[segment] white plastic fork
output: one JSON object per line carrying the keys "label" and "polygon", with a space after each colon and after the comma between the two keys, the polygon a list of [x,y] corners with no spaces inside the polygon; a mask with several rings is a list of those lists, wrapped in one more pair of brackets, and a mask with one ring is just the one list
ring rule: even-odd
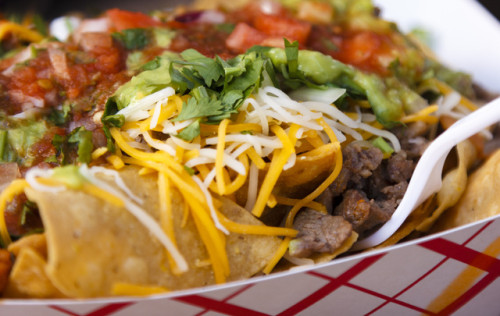
{"label": "white plastic fork", "polygon": [[390,219],[374,233],[358,242],[354,245],[353,250],[361,250],[378,245],[393,235],[415,208],[440,189],[442,185],[442,173],[444,162],[450,151],[455,145],[473,135],[493,124],[500,121],[500,97],[483,106],[455,123],[432,142],[425,151],[416,166],[406,192],[402,200]]}

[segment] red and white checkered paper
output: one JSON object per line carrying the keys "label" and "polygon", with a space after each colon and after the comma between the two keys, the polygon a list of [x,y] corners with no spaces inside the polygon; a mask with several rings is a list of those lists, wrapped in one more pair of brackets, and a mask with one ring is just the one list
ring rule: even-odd
{"label": "red and white checkered paper", "polygon": [[[380,250],[351,256],[312,268],[277,274],[236,283],[148,298],[104,300],[32,301],[4,300],[0,307],[0,315],[41,315],[75,316],[190,315],[208,316],[217,315],[408,315],[470,315],[474,312],[480,315],[499,315],[500,309],[500,216],[489,220],[480,222],[447,232]],[[462,284],[456,292],[448,295],[436,304],[432,305],[443,292],[452,288],[452,284]]]}

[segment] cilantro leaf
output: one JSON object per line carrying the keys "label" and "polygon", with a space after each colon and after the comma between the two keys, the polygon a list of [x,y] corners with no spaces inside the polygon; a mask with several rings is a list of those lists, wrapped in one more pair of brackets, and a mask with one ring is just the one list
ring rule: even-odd
{"label": "cilantro leaf", "polygon": [[56,134],[55,134],[52,139],[52,144],[55,148],[56,149],[56,153],[54,157],[54,162],[57,162],[62,165],[68,164],[66,150],[67,152],[67,137],[62,135]]}
{"label": "cilantro leaf", "polygon": [[116,32],[112,34],[113,37],[124,45],[126,49],[131,50],[137,49],[141,49],[148,45],[149,41],[147,30],[140,28],[134,28],[132,29],[127,29],[120,32]]}
{"label": "cilantro leaf", "polygon": [[300,76],[298,70],[298,56],[299,52],[298,45],[298,41],[291,43],[285,38],[284,40],[285,42],[285,52],[287,60],[288,68],[288,72],[291,78],[296,78]]}
{"label": "cilantro leaf", "polygon": [[[218,56],[212,59],[205,56],[193,49],[189,49],[181,53],[182,60],[173,60],[170,67],[170,77],[172,81],[172,86],[181,94],[187,93],[192,97],[183,104],[182,112],[172,121],[180,121],[197,118],[201,120],[189,126],[181,132],[179,138],[192,139],[198,135],[200,129],[195,127],[201,123],[215,124],[237,112],[238,108],[243,102],[260,84],[267,57],[256,51],[240,55],[228,60],[224,60]],[[273,66],[270,61],[266,67]]]}
{"label": "cilantro leaf", "polygon": [[154,70],[160,67],[161,65],[160,59],[161,58],[157,57],[152,60],[148,62],[143,65],[142,64],[141,70],[145,71],[150,70]]}
{"label": "cilantro leaf", "polygon": [[264,63],[264,61],[262,58],[258,58],[254,53],[249,55],[245,56],[246,70],[244,73],[234,78],[225,88],[226,91],[237,90],[245,91],[249,88],[253,87],[257,87],[259,85]]}
{"label": "cilantro leaf", "polygon": [[68,143],[74,143],[78,144],[78,148],[77,152],[78,156],[77,161],[83,163],[91,163],[91,154],[93,149],[92,136],[92,132],[85,129],[86,128],[82,126],[72,131],[68,139]]}
{"label": "cilantro leaf", "polygon": [[109,129],[112,127],[120,127],[125,123],[125,118],[121,115],[115,115],[118,111],[118,107],[117,103],[113,97],[109,97],[106,103],[103,115],[101,119],[101,123],[103,124],[103,130],[105,134],[107,141],[107,147],[110,152],[115,152],[114,142]]}
{"label": "cilantro leaf", "polygon": [[195,97],[191,97],[187,102],[183,103],[182,112],[172,121],[182,121],[191,119],[195,118],[199,118],[213,116],[222,114],[222,105],[221,101],[214,98],[205,98],[201,100],[197,100]]}
{"label": "cilantro leaf", "polygon": [[193,49],[189,49],[182,52],[181,55],[185,62],[181,61],[176,62],[186,65],[190,65],[192,68],[192,70],[200,75],[204,82],[208,87],[212,86],[212,83],[217,81],[224,75],[224,71],[219,63],[215,60],[207,57],[203,55],[197,51]]}
{"label": "cilantro leaf", "polygon": [[48,113],[47,119],[53,123],[57,126],[62,126],[66,123],[68,122],[71,110],[71,105],[67,103],[65,103],[60,110],[53,108],[49,114]]}
{"label": "cilantro leaf", "polygon": [[193,176],[195,174],[195,170],[194,169],[189,167],[185,165],[183,165],[184,169],[187,171],[190,176]]}
{"label": "cilantro leaf", "polygon": [[11,161],[12,151],[8,143],[8,131],[6,130],[1,130],[0,128],[0,162],[7,162]]}
{"label": "cilantro leaf", "polygon": [[176,137],[180,138],[186,141],[191,141],[195,138],[200,134],[200,119],[197,119],[192,123],[182,130]]}
{"label": "cilantro leaf", "polygon": [[243,58],[236,57],[228,61],[223,60],[223,59],[218,56],[216,56],[217,61],[222,67],[224,71],[225,79],[225,83],[229,82],[233,77],[239,76],[246,71],[245,59]]}

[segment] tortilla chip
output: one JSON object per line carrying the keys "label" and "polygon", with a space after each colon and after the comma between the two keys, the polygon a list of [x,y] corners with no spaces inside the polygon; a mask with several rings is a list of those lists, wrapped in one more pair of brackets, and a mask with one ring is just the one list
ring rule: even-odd
{"label": "tortilla chip", "polygon": [[[48,250],[47,275],[61,292],[70,297],[86,297],[109,296],[113,294],[113,286],[118,283],[137,284],[143,286],[159,286],[172,290],[183,289],[207,285],[215,282],[208,255],[191,217],[181,229],[183,214],[183,200],[178,192],[171,193],[173,220],[177,245],[189,265],[189,272],[175,276],[170,270],[165,250],[155,237],[125,209],[118,207],[80,191],[68,190],[54,194],[30,189],[26,191],[29,199],[38,204],[46,232]],[[225,239],[231,273],[228,277],[228,281],[247,278],[260,271],[271,258],[279,245],[279,238],[275,237],[231,234]],[[159,204],[156,175],[138,176],[138,168],[124,168],[120,174],[127,186],[144,201],[143,207],[150,215],[159,221]],[[247,224],[257,224],[260,222],[239,206],[220,209],[229,219]]]}
{"label": "tortilla chip", "polygon": [[14,242],[8,246],[8,251],[14,254],[15,257],[19,256],[20,251],[24,248],[31,248],[39,254],[45,259],[47,258],[47,246],[46,241],[45,234],[31,234],[33,235],[28,235]]}
{"label": "tortilla chip", "polygon": [[20,249],[20,250],[10,275],[7,287],[4,293],[4,297],[21,298],[60,298],[64,296],[53,284],[48,277],[45,270],[46,262],[44,258],[36,251],[29,247],[25,247]]}
{"label": "tortilla chip", "polygon": [[465,140],[457,145],[458,165],[456,168],[447,173],[443,179],[442,186],[437,195],[437,201],[438,205],[436,209],[432,214],[432,215],[422,221],[416,229],[419,231],[424,232],[428,231],[435,222],[442,214],[447,209],[455,205],[464,192],[467,184],[467,169],[476,161],[477,155],[474,145],[469,140]]}
{"label": "tortilla chip", "polygon": [[470,223],[496,215],[500,213],[500,201],[498,191],[500,184],[500,150],[494,153],[487,161],[470,176],[467,187],[463,195],[456,205],[445,213],[441,217],[433,228],[434,231],[440,231]]}
{"label": "tortilla chip", "polygon": [[277,182],[276,188],[277,194],[289,197],[301,197],[306,195],[317,187],[331,172],[334,166],[333,162],[335,158],[336,150],[334,144],[329,143],[297,156],[294,166],[289,169],[282,172]]}
{"label": "tortilla chip", "polygon": [[414,210],[412,212],[405,221],[393,235],[392,235],[382,243],[374,247],[367,250],[384,248],[395,244],[407,237],[414,232],[421,223],[432,214],[432,211],[436,208],[435,203],[435,195],[433,195],[420,205]]}

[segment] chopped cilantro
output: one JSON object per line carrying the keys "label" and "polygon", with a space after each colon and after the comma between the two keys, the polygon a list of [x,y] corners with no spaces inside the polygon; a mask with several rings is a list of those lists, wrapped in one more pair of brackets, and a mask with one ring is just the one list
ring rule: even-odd
{"label": "chopped cilantro", "polygon": [[298,42],[296,41],[292,43],[290,43],[286,38],[284,39],[285,43],[285,52],[287,60],[288,66],[288,72],[290,76],[290,77],[294,78],[298,77],[298,52],[299,54],[298,46]]}
{"label": "chopped cilantro", "polygon": [[378,137],[374,139],[371,142],[374,146],[378,148],[385,154],[391,154],[395,151],[394,150],[382,137]]}
{"label": "chopped cilantro", "polygon": [[36,209],[37,211],[37,205],[34,203],[30,201],[26,201],[23,205],[21,212],[20,221],[20,225],[25,225],[26,223],[26,219],[28,215],[28,214],[32,214]]}
{"label": "chopped cilantro", "polygon": [[179,61],[176,63],[193,66],[192,67],[193,72],[192,75],[198,74],[203,80],[205,82],[206,86],[211,87],[212,83],[218,81],[224,74],[224,70],[220,64],[216,60],[207,57],[203,55],[197,51],[193,49],[187,49],[181,53],[181,57],[186,61]]}
{"label": "chopped cilantro", "polygon": [[156,58],[148,62],[141,67],[141,70],[145,71],[149,70],[153,70],[159,68],[161,64],[160,63],[159,57],[156,57]]}
{"label": "chopped cilantro", "polygon": [[57,126],[61,126],[68,122],[69,117],[71,109],[71,105],[67,103],[63,105],[61,109],[57,109],[53,108],[46,118],[53,123]]}
{"label": "chopped cilantro", "polygon": [[47,25],[43,18],[39,14],[35,14],[33,17],[33,23],[35,27],[35,28],[41,35],[46,36],[48,35],[48,32]]}
{"label": "chopped cilantro", "polygon": [[223,112],[221,111],[222,105],[220,100],[209,98],[200,98],[198,101],[196,97],[191,97],[188,101],[184,103],[181,112],[174,121],[182,121],[197,118],[205,117],[222,114]]}
{"label": "chopped cilantro", "polygon": [[223,23],[219,24],[216,24],[215,27],[218,31],[221,31],[229,34],[234,30],[235,26],[235,24],[233,23]]}
{"label": "chopped cilantro", "polygon": [[195,138],[200,134],[200,119],[195,120],[195,121],[185,128],[177,135],[176,136],[186,141],[191,141]]}
{"label": "chopped cilantro", "polygon": [[183,106],[182,111],[174,121],[186,120],[196,118],[200,119],[183,130],[177,137],[187,140],[193,140],[199,133],[199,125],[201,121],[210,124],[215,124],[237,112],[238,108],[243,102],[261,83],[262,72],[266,69],[267,58],[257,52],[250,52],[225,61],[218,56],[214,59],[206,57],[193,49],[189,49],[181,53],[182,60],[173,60],[170,67],[170,77],[174,88],[181,94],[188,93],[191,97]]}
{"label": "chopped cilantro", "polygon": [[195,170],[194,169],[189,167],[185,165],[183,166],[186,171],[187,171],[189,175],[193,176],[195,174]]}
{"label": "chopped cilantro", "polygon": [[149,42],[147,30],[139,28],[134,28],[132,29],[127,29],[120,32],[116,32],[112,34],[113,38],[122,43],[126,49],[131,50],[144,48]]}
{"label": "chopped cilantro", "polygon": [[111,96],[106,102],[104,111],[103,115],[101,119],[101,123],[103,124],[103,130],[107,139],[107,147],[110,152],[115,152],[114,142],[110,132],[110,127],[120,127],[125,123],[125,118],[121,115],[116,115],[117,111],[118,112],[116,100]]}
{"label": "chopped cilantro", "polygon": [[67,137],[62,135],[56,134],[55,133],[52,140],[52,144],[55,148],[56,149],[56,153],[53,159],[51,157],[50,160],[56,160],[53,162],[57,162],[62,165],[67,164],[67,159],[66,150],[67,152],[66,143]]}
{"label": "chopped cilantro", "polygon": [[9,149],[8,140],[8,131],[4,130],[0,130],[0,162],[6,162],[8,161],[7,157],[8,155],[7,154]]}
{"label": "chopped cilantro", "polygon": [[68,139],[68,143],[74,143],[78,144],[78,148],[77,153],[78,153],[78,157],[77,161],[83,163],[91,163],[91,154],[93,149],[92,136],[92,132],[85,129],[85,127],[81,126],[72,131]]}

